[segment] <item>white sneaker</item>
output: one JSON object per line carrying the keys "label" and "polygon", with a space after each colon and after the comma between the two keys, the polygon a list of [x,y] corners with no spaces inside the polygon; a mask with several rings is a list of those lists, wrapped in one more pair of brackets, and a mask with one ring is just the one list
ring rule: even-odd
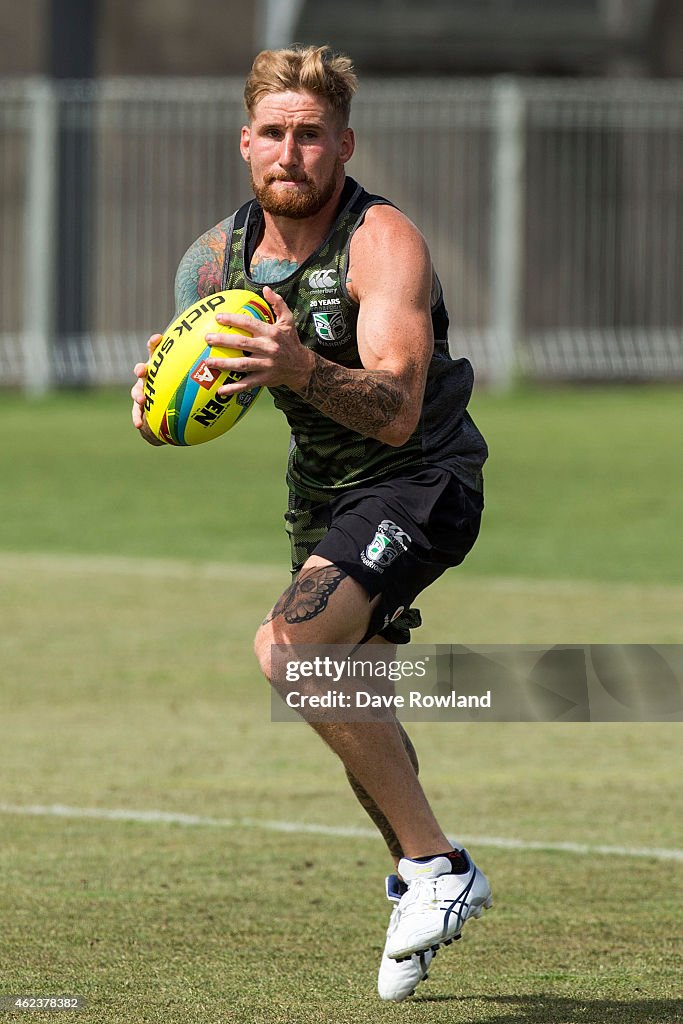
{"label": "white sneaker", "polygon": [[[428,977],[427,971],[432,960],[436,954],[430,949],[398,961],[389,957],[384,949],[380,965],[377,986],[379,995],[382,1000],[399,1002],[414,994],[417,985]],[[397,905],[408,887],[395,875],[391,875],[386,878],[386,893],[389,900]],[[395,906],[390,919],[389,929],[390,931],[399,907]]]}
{"label": "white sneaker", "polygon": [[442,944],[447,945],[459,937],[463,926],[470,917],[479,918],[492,904],[491,890],[486,877],[474,864],[466,850],[461,850],[467,865],[467,871],[459,874],[451,874],[451,862],[447,856],[437,856],[425,862],[402,858],[397,868],[408,888],[397,905],[390,921],[384,954],[389,958],[399,961],[427,951],[435,952]]}

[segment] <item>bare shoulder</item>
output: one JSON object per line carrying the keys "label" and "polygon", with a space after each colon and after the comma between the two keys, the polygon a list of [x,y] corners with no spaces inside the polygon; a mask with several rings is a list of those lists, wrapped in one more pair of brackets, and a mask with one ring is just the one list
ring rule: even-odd
{"label": "bare shoulder", "polygon": [[375,205],[368,210],[363,221],[353,236],[349,252],[349,266],[347,276],[347,286],[351,297],[359,302],[368,286],[386,276],[401,282],[410,280],[418,291],[431,288],[432,271],[430,254],[425,238],[412,221],[396,208],[386,205]]}
{"label": "bare shoulder", "polygon": [[175,296],[176,314],[180,313],[195,301],[220,290],[226,245],[233,217],[229,217],[215,225],[197,238],[187,250],[180,261],[175,280]]}
{"label": "bare shoulder", "polygon": [[362,223],[355,233],[351,245],[351,253],[369,251],[377,255],[377,245],[398,244],[414,251],[417,258],[430,255],[425,238],[416,226],[404,213],[392,206],[379,204],[370,207],[367,211]]}

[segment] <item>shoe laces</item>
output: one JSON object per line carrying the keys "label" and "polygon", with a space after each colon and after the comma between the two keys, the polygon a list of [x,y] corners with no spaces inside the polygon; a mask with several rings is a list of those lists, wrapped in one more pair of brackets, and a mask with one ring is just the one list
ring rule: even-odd
{"label": "shoe laces", "polygon": [[409,883],[408,891],[402,897],[399,904],[399,908],[402,916],[407,914],[419,912],[423,909],[425,903],[434,903],[438,902],[436,885],[439,875],[435,878],[419,878],[414,880]]}

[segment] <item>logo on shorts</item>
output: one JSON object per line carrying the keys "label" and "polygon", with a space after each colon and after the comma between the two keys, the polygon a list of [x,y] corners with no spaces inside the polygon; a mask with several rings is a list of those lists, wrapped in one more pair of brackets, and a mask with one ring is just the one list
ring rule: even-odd
{"label": "logo on shorts", "polygon": [[398,618],[405,611],[405,606],[401,605],[394,611],[393,615],[386,614],[384,620],[383,627],[381,628],[385,629]]}
{"label": "logo on shorts", "polygon": [[411,537],[403,530],[390,520],[383,520],[378,526],[373,540],[360,554],[362,562],[369,568],[378,572],[382,572],[398,557],[406,551],[411,541]]}

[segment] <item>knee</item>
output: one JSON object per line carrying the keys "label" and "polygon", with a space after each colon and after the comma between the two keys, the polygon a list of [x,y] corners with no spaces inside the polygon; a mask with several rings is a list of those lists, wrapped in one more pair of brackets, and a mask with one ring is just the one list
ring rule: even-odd
{"label": "knee", "polygon": [[291,684],[287,678],[288,647],[285,640],[274,631],[270,623],[264,623],[259,628],[254,639],[254,651],[260,667],[264,675],[272,687],[284,698],[291,689]]}
{"label": "knee", "polygon": [[264,624],[259,627],[254,639],[254,652],[263,673],[270,683],[272,680],[272,669],[271,646],[273,641],[272,632],[267,624]]}

